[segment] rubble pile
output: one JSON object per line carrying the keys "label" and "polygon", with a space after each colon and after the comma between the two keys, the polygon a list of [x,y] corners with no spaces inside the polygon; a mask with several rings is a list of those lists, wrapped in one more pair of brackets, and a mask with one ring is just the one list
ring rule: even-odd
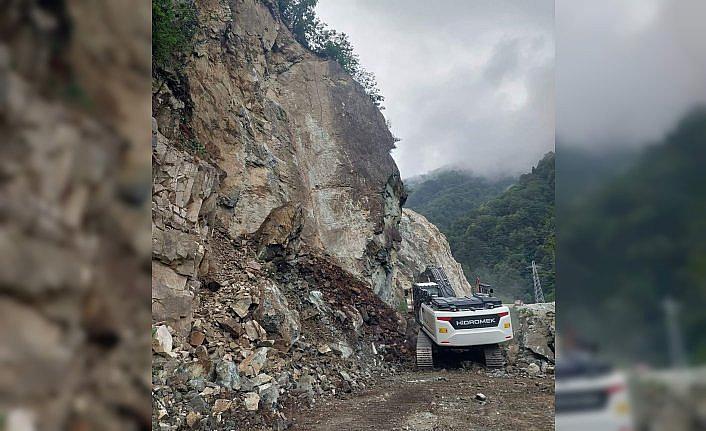
{"label": "rubble pile", "polygon": [[512,307],[514,331],[515,336],[512,342],[507,345],[506,350],[508,369],[518,369],[532,376],[553,373],[555,361],[555,302],[550,303],[544,303],[517,305]]}
{"label": "rubble pile", "polygon": [[254,246],[246,240],[230,240],[225,233],[216,230],[209,246],[209,271],[196,294],[191,328],[186,335],[168,325],[154,324],[153,331],[153,429],[165,430],[186,429],[246,429],[262,426],[284,429],[291,425],[291,416],[298,406],[315,404],[321,397],[363,389],[381,375],[397,372],[410,359],[404,336],[404,321],[362,282],[322,256],[305,251],[289,261],[263,262],[257,260]]}

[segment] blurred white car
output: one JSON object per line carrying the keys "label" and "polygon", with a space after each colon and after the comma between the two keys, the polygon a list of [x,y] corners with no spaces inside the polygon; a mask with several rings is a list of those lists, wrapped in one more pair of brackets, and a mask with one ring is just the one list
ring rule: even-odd
{"label": "blurred white car", "polygon": [[634,427],[626,375],[588,356],[579,356],[566,359],[557,363],[555,418],[556,431],[633,431]]}

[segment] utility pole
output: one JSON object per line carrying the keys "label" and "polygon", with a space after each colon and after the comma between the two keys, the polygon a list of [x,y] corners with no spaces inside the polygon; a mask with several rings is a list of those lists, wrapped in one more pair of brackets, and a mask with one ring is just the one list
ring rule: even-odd
{"label": "utility pole", "polygon": [[543,292],[541,287],[540,278],[539,280],[537,265],[533,259],[531,266],[534,286],[534,294],[536,303],[541,303],[545,302]]}
{"label": "utility pole", "polygon": [[663,301],[663,305],[665,312],[665,316],[667,328],[668,341],[671,361],[673,367],[684,367],[686,363],[683,340],[678,321],[679,304],[672,297],[668,297]]}

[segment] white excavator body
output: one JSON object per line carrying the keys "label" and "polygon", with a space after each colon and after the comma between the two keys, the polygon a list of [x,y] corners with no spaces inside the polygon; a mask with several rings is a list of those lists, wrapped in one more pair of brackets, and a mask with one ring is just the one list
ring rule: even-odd
{"label": "white excavator body", "polygon": [[439,311],[426,304],[422,304],[420,308],[420,321],[424,331],[436,345],[443,347],[456,347],[461,348],[465,347],[503,343],[513,338],[513,332],[509,308],[505,306],[489,309],[454,311]]}
{"label": "white excavator body", "polygon": [[495,368],[503,366],[504,360],[498,344],[510,341],[514,337],[509,307],[503,305],[499,299],[493,296],[490,286],[478,284],[478,291],[469,296],[457,297],[443,270],[437,267],[429,267],[421,276],[421,280],[413,285],[413,298],[415,318],[420,327],[417,339],[417,364],[419,368],[433,368],[433,352],[441,348],[464,349],[478,347],[484,350],[486,366]]}

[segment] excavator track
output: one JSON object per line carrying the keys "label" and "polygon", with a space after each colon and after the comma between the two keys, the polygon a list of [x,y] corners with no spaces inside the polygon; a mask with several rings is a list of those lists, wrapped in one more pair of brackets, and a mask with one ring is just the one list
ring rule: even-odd
{"label": "excavator track", "polygon": [[504,359],[500,348],[497,344],[495,345],[489,345],[484,347],[485,361],[486,367],[491,368],[502,368],[504,365]]}
{"label": "excavator track", "polygon": [[416,353],[416,363],[418,369],[429,369],[433,368],[433,363],[432,342],[422,329],[420,328],[417,336]]}

